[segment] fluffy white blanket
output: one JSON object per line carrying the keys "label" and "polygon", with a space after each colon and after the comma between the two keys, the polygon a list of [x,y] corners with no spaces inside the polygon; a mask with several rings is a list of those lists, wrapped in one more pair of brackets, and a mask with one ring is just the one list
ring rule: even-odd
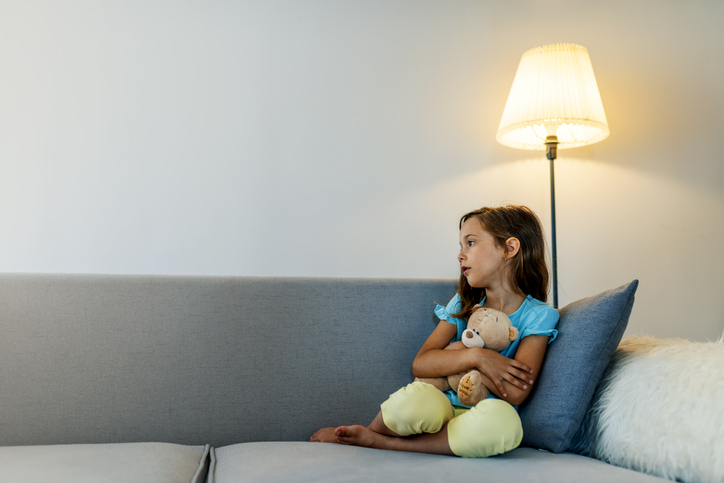
{"label": "fluffy white blanket", "polygon": [[621,343],[598,389],[592,405],[577,436],[573,450],[613,464],[673,480],[688,482],[720,482],[724,480],[724,337],[717,342],[699,343],[676,339],[663,340],[647,337],[637,337],[625,340]]}

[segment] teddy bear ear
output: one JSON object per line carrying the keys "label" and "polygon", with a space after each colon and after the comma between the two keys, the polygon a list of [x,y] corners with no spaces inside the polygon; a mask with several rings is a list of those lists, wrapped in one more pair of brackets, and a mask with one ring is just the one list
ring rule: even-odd
{"label": "teddy bear ear", "polygon": [[516,340],[518,338],[519,332],[517,328],[513,326],[512,325],[509,329],[509,339],[511,342]]}
{"label": "teddy bear ear", "polygon": [[472,308],[471,314],[480,309],[483,308],[481,305],[477,304]]}

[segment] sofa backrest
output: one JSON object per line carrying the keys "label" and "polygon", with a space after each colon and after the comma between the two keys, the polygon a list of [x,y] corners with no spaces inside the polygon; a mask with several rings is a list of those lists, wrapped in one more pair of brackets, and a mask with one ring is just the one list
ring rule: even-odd
{"label": "sofa backrest", "polygon": [[412,380],[410,365],[420,345],[435,326],[434,303],[452,297],[457,282],[446,280],[96,275],[0,274],[0,445],[18,445],[152,441],[220,446],[247,441],[305,440],[319,427],[346,424],[368,424],[388,395]]}

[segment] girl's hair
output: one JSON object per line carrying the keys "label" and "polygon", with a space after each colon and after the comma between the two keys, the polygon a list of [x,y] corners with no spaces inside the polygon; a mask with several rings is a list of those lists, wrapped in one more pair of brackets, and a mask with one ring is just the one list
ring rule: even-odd
{"label": "girl's hair", "polygon": [[[520,248],[517,254],[511,258],[510,284],[524,295],[528,295],[545,302],[547,298],[549,280],[548,269],[545,256],[545,242],[540,221],[533,211],[524,206],[507,205],[495,208],[485,207],[462,216],[459,225],[460,230],[467,220],[474,219],[480,223],[483,229],[492,235],[498,246],[505,247],[508,239],[512,237],[519,239]],[[469,285],[465,276],[461,274],[458,293],[461,299],[461,310],[455,317],[468,318],[472,312],[473,307],[480,302],[485,292],[484,288],[474,288]]]}

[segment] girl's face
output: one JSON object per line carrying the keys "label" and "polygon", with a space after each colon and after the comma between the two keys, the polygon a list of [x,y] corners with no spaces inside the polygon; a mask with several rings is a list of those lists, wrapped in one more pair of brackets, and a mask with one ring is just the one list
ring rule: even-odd
{"label": "girl's face", "polygon": [[487,288],[502,283],[506,265],[505,261],[506,250],[496,244],[495,240],[481,225],[479,221],[471,218],[465,221],[460,231],[460,242],[461,250],[458,256],[462,272],[471,287],[476,288]]}

